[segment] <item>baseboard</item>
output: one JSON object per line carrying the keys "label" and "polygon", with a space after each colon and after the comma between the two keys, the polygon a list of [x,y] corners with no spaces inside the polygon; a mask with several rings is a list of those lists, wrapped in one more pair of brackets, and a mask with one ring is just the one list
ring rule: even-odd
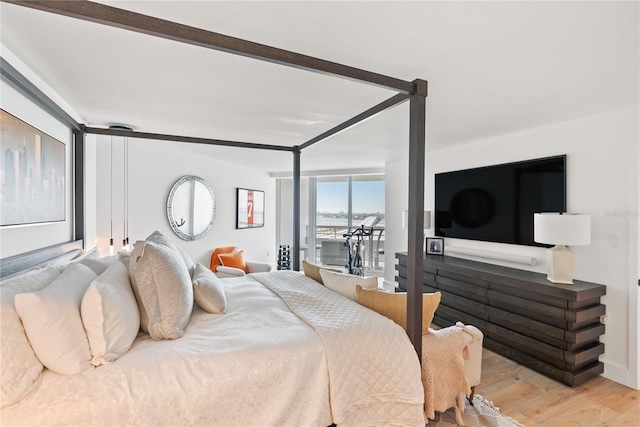
{"label": "baseboard", "polygon": [[606,378],[631,388],[630,381],[630,377],[628,368],[617,364],[612,363],[607,361],[601,360],[604,365],[604,373],[601,375]]}

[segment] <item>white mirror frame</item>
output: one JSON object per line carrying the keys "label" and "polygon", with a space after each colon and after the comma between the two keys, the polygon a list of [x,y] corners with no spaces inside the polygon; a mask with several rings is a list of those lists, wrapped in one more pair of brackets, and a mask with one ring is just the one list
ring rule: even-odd
{"label": "white mirror frame", "polygon": [[[171,227],[176,234],[182,239],[191,241],[200,239],[209,232],[215,219],[216,209],[215,196],[212,189],[205,180],[197,176],[191,175],[187,175],[180,178],[173,186],[169,194],[167,201],[167,217]],[[193,181],[201,183],[208,191],[211,197],[212,207],[211,218],[205,230],[195,235],[189,234],[184,232],[177,223],[173,215],[173,203],[176,193],[183,184]],[[190,208],[192,211],[194,208],[193,203]]]}

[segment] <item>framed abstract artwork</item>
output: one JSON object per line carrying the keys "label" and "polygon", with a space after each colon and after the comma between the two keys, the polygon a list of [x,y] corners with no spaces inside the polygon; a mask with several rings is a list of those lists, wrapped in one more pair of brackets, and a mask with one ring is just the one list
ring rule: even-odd
{"label": "framed abstract artwork", "polygon": [[264,226],[265,216],[265,195],[264,191],[240,188],[237,188],[236,228],[237,229],[256,228]]}
{"label": "framed abstract artwork", "polygon": [[10,226],[64,221],[66,217],[66,148],[64,144],[0,108],[0,226]]}

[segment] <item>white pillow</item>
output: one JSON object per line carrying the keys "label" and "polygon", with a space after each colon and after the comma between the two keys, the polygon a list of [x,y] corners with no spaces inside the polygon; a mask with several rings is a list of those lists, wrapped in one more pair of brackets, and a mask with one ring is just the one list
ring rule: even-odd
{"label": "white pillow", "polygon": [[109,267],[117,258],[117,255],[110,256],[101,258],[86,258],[80,261],[79,262],[87,266],[93,270],[98,276],[104,273]]}
{"label": "white pillow", "polygon": [[97,276],[89,267],[79,263],[71,263],[64,271],[45,288],[38,292],[16,294],[15,306],[24,326],[27,335],[35,353],[44,366],[60,374],[70,375],[78,373],[92,367],[89,345],[80,314],[80,306],[82,298],[89,285]]}
{"label": "white pillow", "polygon": [[326,287],[352,300],[357,302],[358,300],[356,289],[356,285],[360,285],[363,289],[376,290],[378,287],[378,278],[374,276],[365,278],[358,276],[330,271],[331,270],[320,269],[320,273],[323,282]]}
{"label": "white pillow", "polygon": [[10,279],[3,281],[0,290],[0,367],[1,386],[0,391],[0,404],[2,408],[18,402],[36,391],[40,383],[43,366],[35,354],[26,335],[21,321],[15,308],[14,299],[16,294],[26,292],[38,291],[44,288],[60,274],[56,266],[33,270],[27,273],[14,276]]}
{"label": "white pillow", "polygon": [[199,263],[198,262],[193,275],[193,284],[194,298],[196,303],[207,312],[216,314],[225,312],[226,299],[222,282],[210,269]]}
{"label": "white pillow", "polygon": [[130,261],[135,275],[135,285],[145,311],[148,317],[148,331],[152,338],[158,340],[179,338],[183,335],[185,327],[189,320],[192,311],[194,298],[191,278],[183,260],[177,251],[171,248],[150,241],[146,242],[136,242]]}
{"label": "white pillow", "polygon": [[140,325],[138,307],[131,286],[127,269],[120,261],[114,261],[106,271],[92,282],[84,294],[81,304],[81,313],[82,319],[89,343],[92,356],[92,365],[97,366],[109,364],[126,353],[131,346],[137,335]]}
{"label": "white pillow", "polygon": [[184,262],[189,272],[191,278],[193,276],[196,266],[194,262],[191,258],[181,246],[176,245],[176,247]]}
{"label": "white pillow", "polygon": [[133,249],[130,254],[128,267],[130,280],[132,288],[138,307],[140,319],[140,326],[143,331],[147,333],[149,332],[148,327],[149,320],[148,315],[139,292],[139,290],[136,279],[136,261],[142,256],[142,252],[146,242],[144,241],[136,241],[133,246]]}

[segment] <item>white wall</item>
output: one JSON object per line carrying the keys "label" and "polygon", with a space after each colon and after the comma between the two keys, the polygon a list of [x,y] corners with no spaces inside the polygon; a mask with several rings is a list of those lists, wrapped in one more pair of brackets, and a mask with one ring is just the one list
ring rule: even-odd
{"label": "white wall", "polygon": [[73,233],[73,205],[72,152],[72,132],[68,127],[53,117],[26,97],[3,77],[0,81],[0,107],[15,116],[32,126],[58,140],[66,145],[66,220],[62,222],[17,226],[0,227],[0,258],[7,257],[40,248],[71,240]]}
{"label": "white wall", "polygon": [[[131,243],[145,238],[155,230],[159,230],[183,248],[196,261],[208,266],[210,254],[215,247],[235,245],[243,249],[246,261],[275,262],[275,231],[276,227],[275,206],[275,180],[270,178],[268,174],[236,166],[216,156],[216,147],[205,145],[135,139],[129,138],[129,237]],[[113,215],[113,234],[116,252],[122,247],[124,210],[123,167],[123,138],[113,137],[113,204],[110,203],[111,194],[109,181],[111,164],[111,137],[99,136],[95,141],[97,156],[97,211],[96,242],[101,254],[108,255],[111,215]],[[216,199],[216,217],[211,229],[202,239],[194,241],[184,241],[174,234],[169,224],[166,213],[167,197],[174,183],[183,175],[196,175],[207,181],[212,188]],[[265,228],[235,230],[236,187],[265,190]],[[238,156],[242,156],[243,149],[238,149]]]}
{"label": "white wall", "polygon": [[[279,244],[293,246],[293,180],[290,178],[278,178],[280,185],[280,194],[278,199],[280,203],[278,215],[279,227],[279,234],[278,238]],[[306,245],[309,220],[309,178],[300,178],[300,242],[301,246]],[[303,260],[303,251],[301,251],[300,260]]]}
{"label": "white wall", "polygon": [[389,288],[396,286],[395,281],[396,272],[394,267],[397,261],[394,255],[398,252],[406,252],[408,239],[407,230],[402,228],[402,211],[408,209],[408,157],[395,160],[385,163],[385,232],[384,236],[385,240],[384,244],[385,250],[384,260],[385,264],[384,277],[386,287]]}
{"label": "white wall", "polygon": [[[516,161],[562,154],[567,154],[567,207],[570,212],[590,213],[592,217],[592,240],[591,245],[573,248],[577,255],[575,278],[607,285],[607,295],[601,299],[607,307],[608,321],[605,334],[600,340],[605,343],[605,354],[600,358],[605,364],[605,376],[626,385],[637,386],[637,313],[637,258],[638,158],[637,154],[639,121],[639,110],[636,106],[553,125],[427,153],[425,185],[425,209],[433,211],[433,177],[435,173]],[[495,261],[494,263],[544,273],[546,269],[543,248],[454,239],[446,239],[444,247],[460,247],[537,257],[538,265],[532,266]],[[406,170],[399,161],[387,163],[387,212],[392,213],[392,209],[407,192]],[[393,253],[399,250],[406,251],[406,237],[396,239],[388,233],[386,239],[405,243],[403,247],[393,247],[385,257],[388,266],[393,265]],[[612,247],[609,243],[611,236],[619,236],[619,247]],[[387,270],[384,277],[388,280],[394,273]]]}

